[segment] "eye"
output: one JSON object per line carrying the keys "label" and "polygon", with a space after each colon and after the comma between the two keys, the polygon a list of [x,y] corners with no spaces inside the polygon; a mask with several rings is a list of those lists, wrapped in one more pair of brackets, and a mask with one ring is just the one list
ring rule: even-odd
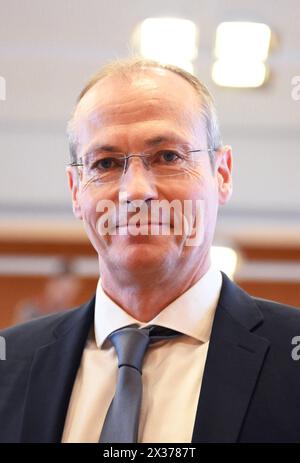
{"label": "eye", "polygon": [[173,163],[181,159],[181,157],[179,153],[173,150],[164,150],[157,153],[160,161],[163,161],[167,163]]}
{"label": "eye", "polygon": [[112,157],[108,157],[98,160],[93,164],[92,169],[107,170],[114,168],[117,164],[117,159],[115,159]]}
{"label": "eye", "polygon": [[114,160],[111,158],[105,158],[103,159],[99,161],[98,161],[97,165],[101,167],[101,168],[108,169],[112,167],[114,163]]}

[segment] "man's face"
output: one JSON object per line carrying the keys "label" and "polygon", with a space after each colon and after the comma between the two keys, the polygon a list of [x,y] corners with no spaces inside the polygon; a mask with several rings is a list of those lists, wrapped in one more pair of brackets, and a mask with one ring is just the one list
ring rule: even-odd
{"label": "man's face", "polygon": [[[83,176],[77,185],[75,178],[75,168],[68,168],[69,181],[72,192],[74,213],[77,217],[82,219],[87,233],[99,256],[101,273],[107,270],[111,272],[118,270],[136,276],[151,274],[155,272],[174,272],[186,265],[190,268],[196,268],[207,260],[214,233],[218,204],[226,202],[231,192],[231,150],[227,149],[216,153],[216,172],[212,172],[208,151],[197,153],[197,166],[187,170],[183,175],[166,177],[153,175],[145,166],[141,158],[134,157],[129,160],[127,171],[120,181],[109,183],[90,182]],[[182,147],[186,150],[207,149],[206,128],[201,116],[199,98],[191,85],[179,76],[169,71],[160,69],[151,69],[130,79],[122,77],[110,77],[102,80],[88,91],[79,103],[75,116],[76,129],[79,141],[78,157],[93,152],[92,146],[106,146],[111,151],[126,153],[142,153],[149,150],[149,140],[159,150]],[[174,218],[171,213],[171,227],[168,236],[161,233],[151,234],[150,229],[148,234],[133,235],[128,228],[123,235],[117,228],[117,217],[112,218],[116,234],[100,235],[98,221],[103,212],[97,212],[99,201],[106,200],[113,201],[118,212],[120,190],[130,206],[134,200],[142,200],[149,211],[149,223],[151,206],[154,200],[171,202],[177,199],[183,206],[186,199],[193,203],[193,211],[196,200],[201,200],[204,207],[201,223],[203,239],[199,246],[186,246],[187,238],[185,233],[178,235],[174,233]]]}

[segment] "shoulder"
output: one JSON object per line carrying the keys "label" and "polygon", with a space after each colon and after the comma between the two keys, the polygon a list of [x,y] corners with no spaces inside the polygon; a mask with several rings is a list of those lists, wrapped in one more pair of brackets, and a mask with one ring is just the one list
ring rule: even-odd
{"label": "shoulder", "polygon": [[222,272],[223,281],[219,301],[219,305],[236,321],[251,331],[256,331],[257,327],[261,329],[265,329],[270,326],[274,329],[277,328],[281,330],[296,328],[300,331],[300,309],[282,303],[253,296],[248,293],[237,284],[230,279]]}
{"label": "shoulder", "polygon": [[300,309],[298,308],[287,305],[277,302],[260,298],[253,298],[263,316],[263,323],[255,330],[256,334],[261,335],[269,339],[274,346],[278,346],[282,353],[289,352],[294,344],[300,341]]}
{"label": "shoulder", "polygon": [[263,315],[266,322],[271,322],[282,326],[283,329],[286,326],[295,326],[300,327],[300,308],[295,307],[274,301],[256,297],[251,297],[255,302],[261,311]]}
{"label": "shoulder", "polygon": [[7,353],[8,351],[11,356],[19,358],[29,357],[39,347],[55,340],[55,331],[62,325],[76,317],[76,314],[85,306],[80,306],[75,308],[62,311],[61,312],[37,318],[30,321],[13,326],[6,329],[0,330],[0,337],[5,341]]}

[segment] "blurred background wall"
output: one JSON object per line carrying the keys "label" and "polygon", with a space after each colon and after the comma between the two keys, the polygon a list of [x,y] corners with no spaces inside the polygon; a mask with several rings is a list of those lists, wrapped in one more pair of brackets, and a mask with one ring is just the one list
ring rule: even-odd
{"label": "blurred background wall", "polygon": [[[2,87],[0,104],[0,326],[6,326],[16,321],[20,305],[40,301],[48,283],[57,275],[75,274],[77,283],[73,281],[72,297],[66,299],[68,305],[79,304],[94,294],[97,277],[97,264],[95,253],[86,239],[81,225],[73,219],[65,175],[65,165],[68,160],[68,150],[65,127],[79,91],[92,74],[108,61],[132,55],[132,33],[139,23],[148,17],[172,17],[190,19],[196,24],[198,32],[198,54],[194,62],[194,72],[209,88],[215,97],[224,143],[232,145],[234,156],[234,193],[231,202],[221,209],[215,241],[216,246],[229,246],[237,252],[238,262],[234,279],[252,294],[281,301],[300,307],[300,99],[294,99],[292,79],[300,75],[300,4],[298,0],[248,0],[150,0],[50,0],[0,0],[0,72]],[[259,88],[238,89],[218,86],[212,81],[216,28],[221,22],[239,20],[267,23],[272,30],[272,44],[267,61],[270,72],[267,82]]]}

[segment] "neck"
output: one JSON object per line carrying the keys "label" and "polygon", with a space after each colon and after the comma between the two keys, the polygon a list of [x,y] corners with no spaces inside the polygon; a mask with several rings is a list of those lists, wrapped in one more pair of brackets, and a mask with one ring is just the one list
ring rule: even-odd
{"label": "neck", "polygon": [[173,273],[168,272],[163,275],[156,271],[151,275],[142,275],[138,278],[124,280],[124,278],[119,279],[115,272],[112,274],[106,270],[101,272],[101,285],[106,294],[124,310],[135,319],[142,322],[148,322],[156,316],[169,304],[196,283],[208,271],[210,264],[209,256],[206,256],[197,268],[181,268],[180,273],[175,268]]}

